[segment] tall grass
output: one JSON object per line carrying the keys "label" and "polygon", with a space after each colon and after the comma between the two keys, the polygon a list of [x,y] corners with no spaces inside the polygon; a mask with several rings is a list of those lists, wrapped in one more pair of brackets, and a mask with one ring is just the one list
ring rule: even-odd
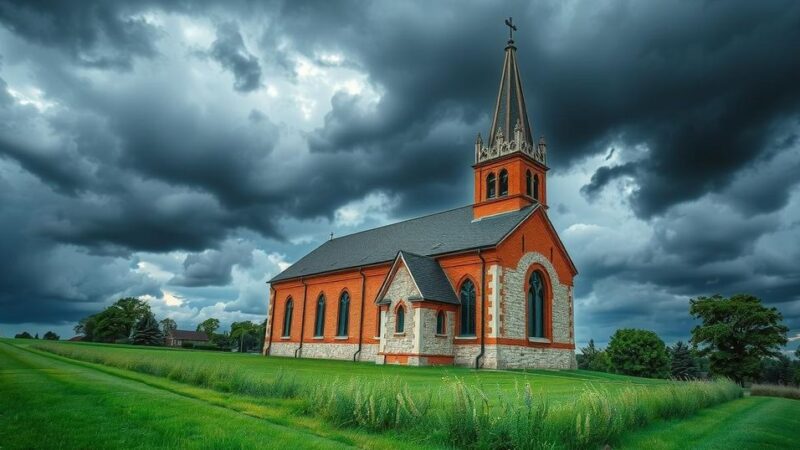
{"label": "tall grass", "polygon": [[303,385],[285,371],[280,371],[272,378],[257,377],[253,374],[236,370],[236,366],[198,362],[173,361],[162,357],[138,358],[122,354],[102,354],[91,349],[56,344],[40,343],[31,347],[69,358],[166,378],[175,381],[225,392],[231,392],[248,395],[281,398],[297,397]]}
{"label": "tall grass", "polygon": [[93,349],[42,343],[33,347],[71,358],[164,377],[177,381],[229,392],[258,396],[300,399],[302,413],[316,415],[338,426],[356,427],[373,431],[396,430],[418,440],[464,448],[537,449],[564,448],[574,449],[595,448],[614,441],[627,431],[642,427],[656,420],[688,417],[703,408],[741,397],[742,389],[732,381],[678,381],[650,386],[632,386],[612,391],[588,385],[570,401],[551,404],[546,395],[535,393],[530,384],[517,385],[512,395],[498,389],[494,394],[456,378],[421,393],[412,393],[399,377],[375,382],[338,379],[316,383],[301,383],[284,371],[269,380],[238,372],[235,367],[200,363],[191,364],[163,359],[137,359],[129,355],[97,354]]}
{"label": "tall grass", "polygon": [[796,387],[771,384],[755,384],[751,386],[750,391],[751,395],[756,396],[764,396],[779,397],[800,400],[800,388]]}

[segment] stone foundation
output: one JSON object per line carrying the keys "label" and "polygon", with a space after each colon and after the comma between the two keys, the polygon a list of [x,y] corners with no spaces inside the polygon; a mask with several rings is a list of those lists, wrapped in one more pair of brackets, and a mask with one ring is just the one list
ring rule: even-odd
{"label": "stone foundation", "polygon": [[[306,358],[323,359],[352,360],[358,348],[357,344],[314,343],[306,342],[297,354],[298,357]],[[295,350],[299,347],[299,343],[289,343],[273,342],[269,355],[295,357]],[[363,344],[361,353],[359,355],[357,361],[375,361],[378,351],[378,344]]]}

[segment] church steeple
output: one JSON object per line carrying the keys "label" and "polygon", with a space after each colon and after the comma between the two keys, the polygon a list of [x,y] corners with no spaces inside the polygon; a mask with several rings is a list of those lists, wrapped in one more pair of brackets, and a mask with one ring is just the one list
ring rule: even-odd
{"label": "church steeple", "polygon": [[487,142],[479,134],[475,143],[475,200],[473,211],[476,219],[490,215],[517,210],[537,202],[546,206],[546,159],[547,147],[543,137],[535,142],[528,117],[517,59],[517,55],[512,33],[516,28],[509,17],[505,22],[509,29],[509,38],[505,50],[499,89]]}
{"label": "church steeple", "polygon": [[546,166],[546,147],[542,138],[537,146],[532,137],[532,130],[529,122],[517,60],[516,47],[511,33],[517,29],[509,17],[505,22],[509,29],[509,39],[506,46],[499,88],[492,121],[489,133],[488,146],[484,146],[480,135],[476,147],[476,163],[478,163],[514,152],[524,152]]}

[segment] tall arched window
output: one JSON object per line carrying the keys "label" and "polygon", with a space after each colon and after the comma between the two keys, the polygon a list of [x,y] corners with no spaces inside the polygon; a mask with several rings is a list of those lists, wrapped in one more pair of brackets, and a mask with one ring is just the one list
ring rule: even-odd
{"label": "tall arched window", "polygon": [[348,336],[349,320],[349,312],[350,298],[348,292],[343,292],[339,300],[339,310],[337,332],[337,336]]}
{"label": "tall arched window", "polygon": [[487,199],[495,198],[496,194],[496,188],[495,175],[494,173],[490,173],[487,177],[486,181],[487,189],[487,196],[486,194]]}
{"label": "tall arched window", "polygon": [[539,179],[538,175],[534,175],[533,182],[533,197],[537,200],[539,200]]}
{"label": "tall arched window", "polygon": [[460,312],[460,335],[465,336],[475,336],[475,323],[476,319],[475,306],[476,295],[474,285],[469,279],[462,284],[460,292],[461,311]]}
{"label": "tall arched window", "polygon": [[528,337],[542,338],[545,337],[544,322],[544,308],[545,288],[543,278],[539,271],[534,271],[529,278],[529,286],[527,295],[528,311]]}
{"label": "tall arched window", "polygon": [[405,309],[402,305],[397,308],[396,313],[395,332],[400,333],[404,332],[405,322],[404,320],[405,316]]}
{"label": "tall arched window", "polygon": [[528,196],[532,196],[532,176],[530,170],[526,170],[526,193]]}
{"label": "tall arched window", "polygon": [[291,328],[293,308],[293,301],[291,297],[287,299],[285,307],[284,315],[283,332],[282,337],[289,337],[291,333]]}
{"label": "tall arched window", "polygon": [[499,179],[499,196],[504,196],[508,195],[508,172],[504,169],[500,172]]}
{"label": "tall arched window", "polygon": [[317,302],[316,311],[315,326],[315,330],[314,337],[320,337],[324,335],[325,306],[325,298],[324,294],[320,294]]}
{"label": "tall arched window", "polygon": [[446,317],[444,311],[438,311],[436,318],[436,334],[441,335],[446,334]]}

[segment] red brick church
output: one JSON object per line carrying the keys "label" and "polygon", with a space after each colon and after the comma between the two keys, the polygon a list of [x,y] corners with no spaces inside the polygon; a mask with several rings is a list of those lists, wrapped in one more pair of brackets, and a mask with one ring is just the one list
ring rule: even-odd
{"label": "red brick church", "polygon": [[573,280],[577,271],[547,214],[547,149],[543,138],[535,143],[527,115],[514,42],[509,40],[505,53],[499,90],[490,131],[485,143],[479,134],[475,145],[474,184],[474,204],[329,240],[272,279],[264,355],[373,361],[379,364],[456,365],[490,368],[574,368]]}

